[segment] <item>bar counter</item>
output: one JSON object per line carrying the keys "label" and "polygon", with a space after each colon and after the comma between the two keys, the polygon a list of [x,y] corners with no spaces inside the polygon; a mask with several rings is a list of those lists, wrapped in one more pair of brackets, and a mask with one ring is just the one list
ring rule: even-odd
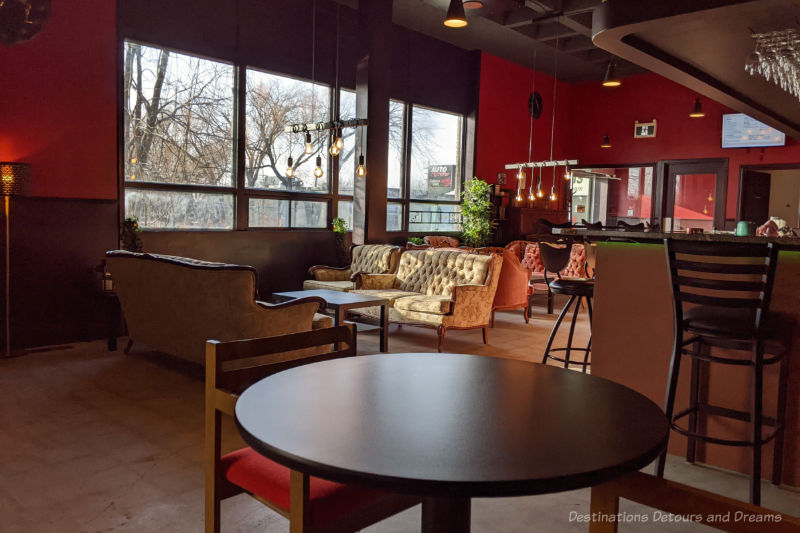
{"label": "bar counter", "polygon": [[[724,242],[764,242],[765,237],[739,237],[728,234],[679,234],[578,230],[560,230],[561,235],[584,235],[593,241],[610,238],[618,241],[598,242],[592,349],[592,373],[625,385],[645,395],[663,408],[673,341],[672,297],[663,242],[663,237]],[[800,486],[800,332],[794,336],[791,353],[787,409],[787,424],[784,448],[783,485]],[[800,323],[800,238],[772,238],[781,244],[771,305],[771,310],[791,315]],[[712,364],[708,386],[710,401],[745,411],[749,405],[751,368]],[[696,461],[749,474],[751,449],[698,443]],[[778,364],[765,367],[764,386],[764,413],[773,417],[776,408]],[[709,418],[707,427],[710,433],[739,438],[747,436],[747,423]],[[689,365],[683,365],[675,405],[676,412],[688,406]],[[672,431],[668,453],[685,456],[686,438]],[[769,477],[772,467],[772,442],[763,447],[762,473]]]}

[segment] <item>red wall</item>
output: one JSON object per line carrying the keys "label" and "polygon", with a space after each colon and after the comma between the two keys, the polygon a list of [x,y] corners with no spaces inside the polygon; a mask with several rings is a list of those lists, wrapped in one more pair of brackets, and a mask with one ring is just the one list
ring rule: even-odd
{"label": "red wall", "polygon": [[83,0],[79,2],[53,2],[51,16],[41,32],[30,41],[9,46],[0,45],[0,63],[4,77],[0,107],[0,160],[26,162],[32,165],[32,195],[45,197],[117,199],[116,158],[116,59],[117,51],[115,2],[107,0]]}
{"label": "red wall", "polygon": [[[729,158],[729,177],[726,211],[727,218],[735,219],[740,165],[800,163],[800,143],[788,137],[786,147],[721,149],[721,114],[735,112],[705,97],[701,98],[706,117],[692,120],[688,115],[698,94],[654,73],[625,78],[621,87],[605,89],[599,81],[579,84],[559,83],[555,129],[554,159],[576,158],[584,165],[607,167],[636,163],[650,163],[670,159]],[[527,113],[527,98],[531,91],[531,70],[484,53],[482,57],[478,130],[478,147],[476,155],[476,176],[494,183],[498,172],[502,172],[505,164],[528,160],[529,119]],[[534,160],[549,160],[552,90],[552,78],[537,72],[535,89],[542,94],[545,104],[543,116],[534,122]],[[656,138],[633,139],[634,121],[648,122],[657,119]],[[507,188],[514,188],[516,181],[514,171],[507,171]],[[605,134],[610,136],[612,148],[604,149],[599,146]],[[545,186],[549,187],[550,174],[546,173]]]}
{"label": "red wall", "polygon": [[[721,149],[721,114],[735,112],[705,97],[700,97],[706,117],[693,119],[688,116],[698,96],[695,92],[655,74],[644,74],[623,79],[622,87],[606,88],[597,82],[572,85],[571,112],[568,145],[582,163],[611,166],[628,163],[645,163],[668,159],[729,158],[729,176],[726,217],[735,219],[740,165],[780,163],[800,163],[800,143],[788,137],[786,147]],[[656,138],[633,139],[634,121],[648,122],[657,119]],[[612,148],[604,149],[599,146],[606,132],[610,137]]]}
{"label": "red wall", "polygon": [[[528,110],[528,99],[532,91],[532,70],[493,56],[483,53],[481,65],[480,96],[477,133],[478,137],[475,172],[476,176],[490,183],[496,183],[497,172],[505,172],[507,177],[506,188],[516,189],[516,170],[504,170],[506,164],[528,161],[530,130],[530,116]],[[541,117],[534,120],[532,161],[550,160],[550,141],[553,94],[553,77],[537,72],[535,79],[535,91],[541,94],[543,101],[543,111]],[[569,84],[558,82],[556,94],[555,138],[553,148],[553,158],[560,159],[573,154],[564,154],[571,98],[571,88]],[[552,171],[544,171],[543,188],[548,194],[552,183]],[[530,185],[530,171],[528,171],[527,185]]]}

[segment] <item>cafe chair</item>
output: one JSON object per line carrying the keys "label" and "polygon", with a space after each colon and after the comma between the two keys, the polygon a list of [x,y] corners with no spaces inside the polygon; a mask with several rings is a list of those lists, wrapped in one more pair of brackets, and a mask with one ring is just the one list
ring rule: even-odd
{"label": "cafe chair", "polygon": [[[697,441],[722,445],[752,448],[750,502],[760,506],[762,448],[768,441],[774,440],[772,482],[779,485],[781,477],[791,334],[795,326],[791,321],[778,313],[771,312],[769,307],[779,249],[774,243],[752,244],[730,244],[664,239],[673,293],[675,338],[664,410],[673,430],[688,437],[686,461],[694,462]],[[713,365],[737,365],[751,372],[750,391],[742,391],[742,396],[749,399],[749,408],[745,410],[730,404],[723,406],[709,398],[708,385]],[[763,411],[764,367],[779,364],[776,416],[766,416]],[[748,437],[736,439],[707,430],[706,421],[709,415],[747,423]],[[691,359],[689,407],[675,412],[676,391],[683,356]],[[666,454],[666,448],[657,461],[656,475],[663,478]],[[773,429],[765,434],[762,428],[766,425]]]}
{"label": "cafe chair", "polygon": [[601,221],[593,222],[595,223],[590,222],[585,219],[581,219],[581,224],[583,224],[587,229],[594,230],[602,230],[603,228],[603,224]]}
{"label": "cafe chair", "polygon": [[623,231],[631,231],[642,232],[645,230],[645,226],[644,222],[633,224],[628,223],[620,219],[617,223],[617,229]]}
{"label": "cafe chair", "polygon": [[[222,415],[233,416],[238,395],[252,383],[279,371],[305,364],[356,355],[356,333],[352,325],[347,325],[273,337],[225,342],[209,340],[206,345],[205,421],[206,433],[205,456],[205,533],[220,533],[220,501],[238,494],[247,493],[289,520],[290,533],[333,532],[355,532],[419,503],[418,498],[355,486],[341,484],[313,477],[289,469],[263,456],[249,446],[221,456]],[[277,405],[264,407],[279,409]]]}
{"label": "cafe chair", "polygon": [[[562,271],[570,262],[573,247],[569,243],[563,244],[557,243],[539,242],[541,256],[545,269],[545,278],[551,293],[570,296],[558,317],[548,339],[541,363],[546,364],[549,359],[562,363],[565,369],[573,365],[579,365],[584,373],[590,365],[589,356],[591,349],[591,333],[586,348],[573,346],[574,332],[577,319],[582,301],[586,304],[589,318],[590,328],[592,323],[592,300],[594,288],[594,279],[582,277],[562,277]],[[566,345],[562,347],[552,348],[553,344],[560,326],[574,304],[574,309]],[[586,254],[589,270],[594,272],[594,248],[586,244],[584,248]],[[583,352],[582,362],[571,358],[572,352]],[[555,273],[555,278],[551,281],[547,276],[548,272]],[[563,358],[558,354],[564,352]]]}

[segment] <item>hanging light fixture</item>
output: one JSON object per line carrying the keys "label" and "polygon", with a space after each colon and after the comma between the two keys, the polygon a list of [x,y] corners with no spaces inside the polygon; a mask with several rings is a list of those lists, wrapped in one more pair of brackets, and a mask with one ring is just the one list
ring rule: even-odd
{"label": "hanging light fixture", "polygon": [[533,188],[533,180],[535,172],[535,168],[533,168],[531,172],[531,180],[528,193],[528,199],[531,203],[532,202],[534,201],[536,197]]}
{"label": "hanging light fixture", "polygon": [[[553,79],[554,79],[553,86],[553,101],[552,108],[551,129],[550,160],[553,161],[554,130],[557,87],[558,54],[556,51]],[[554,164],[553,169],[551,191],[549,197],[550,201],[555,201],[557,198],[555,191],[556,175],[556,167]],[[558,50],[558,38],[556,38],[556,50]],[[541,178],[541,170],[540,172],[540,180]]]}
{"label": "hanging light fixture", "polygon": [[323,176],[322,162],[322,158],[321,155],[317,155],[316,160],[316,166],[313,173],[315,177],[315,178],[319,178]]}
{"label": "hanging light fixture", "polygon": [[692,112],[690,112],[689,117],[694,118],[700,118],[705,117],[705,112],[703,111],[701,101],[699,97],[697,97]]}
{"label": "hanging light fixture", "polygon": [[564,176],[563,174],[564,180],[568,181],[571,180],[572,174],[572,172],[570,170],[568,165],[565,165],[564,170]]}
{"label": "hanging light fixture", "polygon": [[621,81],[617,75],[616,70],[616,63],[611,59],[608,63],[606,71],[602,85],[606,87],[617,87],[621,85]]}
{"label": "hanging light fixture", "polygon": [[480,0],[464,0],[462,3],[463,8],[469,10],[473,10],[480,9],[484,7],[484,2]]}
{"label": "hanging light fixture", "polygon": [[329,152],[332,157],[336,157],[340,154],[340,149],[338,148],[336,143],[336,139],[332,137],[331,140],[330,145]]}
{"label": "hanging light fixture", "polygon": [[455,28],[459,28],[466,27],[468,23],[467,22],[464,10],[464,6],[461,0],[450,0],[450,2],[447,13],[443,23],[446,27]]}
{"label": "hanging light fixture", "polygon": [[554,182],[552,186],[551,185],[551,190],[549,198],[550,201],[556,201],[558,198],[555,189],[555,168],[554,171]]}
{"label": "hanging light fixture", "polygon": [[305,139],[304,153],[307,154],[312,154],[314,150],[314,149],[310,132],[306,132]]}
{"label": "hanging light fixture", "polygon": [[608,134],[605,134],[601,145],[601,148],[610,148],[612,147],[609,136]]}
{"label": "hanging light fixture", "polygon": [[342,128],[337,128],[336,131],[335,138],[336,136],[334,144],[339,152],[343,149],[344,145],[342,133]]}
{"label": "hanging light fixture", "polygon": [[538,180],[537,185],[537,189],[536,196],[540,199],[544,197],[544,195],[542,187],[542,169],[540,168]]}
{"label": "hanging light fixture", "polygon": [[294,175],[295,171],[294,166],[294,162],[292,156],[289,156],[288,159],[287,164],[287,168],[285,174],[286,177],[291,179]]}
{"label": "hanging light fixture", "polygon": [[711,190],[708,195],[707,200],[709,202],[713,202],[713,195]]}
{"label": "hanging light fixture", "polygon": [[367,170],[365,164],[365,158],[363,154],[364,139],[363,138],[363,129],[361,133],[360,153],[358,161],[358,166],[356,170],[356,175],[361,178],[367,177]]}

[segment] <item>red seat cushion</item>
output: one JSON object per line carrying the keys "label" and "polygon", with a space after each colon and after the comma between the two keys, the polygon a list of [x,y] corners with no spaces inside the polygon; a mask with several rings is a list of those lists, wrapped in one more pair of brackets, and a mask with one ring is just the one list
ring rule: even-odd
{"label": "red seat cushion", "polygon": [[[290,508],[290,469],[261,455],[252,448],[248,447],[227,454],[220,459],[224,477],[230,482],[253,494],[271,502],[278,507],[288,512]],[[351,514],[357,509],[389,494],[381,491],[349,485],[345,485],[317,478],[311,476],[309,484],[310,519],[312,524],[320,524],[332,522],[339,517]]]}

